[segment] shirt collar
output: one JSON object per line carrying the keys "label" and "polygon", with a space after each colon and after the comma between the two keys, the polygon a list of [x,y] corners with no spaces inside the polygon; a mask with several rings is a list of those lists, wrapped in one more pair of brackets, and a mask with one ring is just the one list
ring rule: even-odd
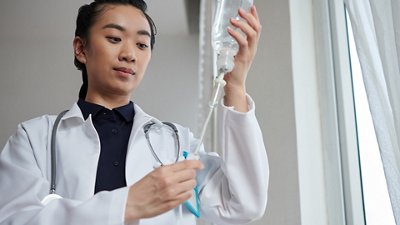
{"label": "shirt collar", "polygon": [[[82,114],[85,120],[87,119],[91,113],[93,118],[94,117],[103,109],[107,109],[106,108],[100,105],[93,103],[87,102],[83,99],[79,99],[77,103],[82,112]],[[128,104],[112,109],[115,113],[116,112],[123,117],[126,122],[130,122],[133,120],[135,113],[134,106],[132,101],[131,100]]]}

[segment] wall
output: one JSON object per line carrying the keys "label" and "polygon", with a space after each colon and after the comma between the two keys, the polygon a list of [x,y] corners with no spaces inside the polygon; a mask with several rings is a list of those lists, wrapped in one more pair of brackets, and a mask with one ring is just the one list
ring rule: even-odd
{"label": "wall", "polygon": [[301,224],[300,213],[300,201],[298,177],[298,165],[297,160],[295,116],[293,86],[292,67],[290,18],[289,1],[285,0],[271,0],[265,1],[259,0],[255,2],[262,21],[263,30],[256,58],[248,80],[248,92],[252,95],[256,102],[256,112],[263,132],[269,158],[271,172],[270,176],[269,199],[266,213],[263,219],[253,224],[274,225],[296,225]]}
{"label": "wall", "polygon": [[195,130],[196,126],[197,106],[198,102],[197,98],[198,60],[198,36],[181,36],[166,35],[158,34],[156,43],[151,62],[141,85],[133,95],[133,100],[143,108],[150,114],[155,116],[164,121],[176,121]]}
{"label": "wall", "polygon": [[[72,42],[76,9],[84,1],[78,2],[70,8],[60,8],[57,3],[40,0],[30,3],[25,3],[21,0],[3,2],[0,11],[0,71],[1,76],[0,89],[0,125],[0,145],[4,145],[6,140],[15,130],[17,123],[45,113],[56,113],[68,107],[76,100],[81,81],[80,73],[73,67]],[[290,14],[289,0],[255,0],[263,26],[263,30],[257,56],[248,79],[248,91],[256,101],[256,111],[264,136],[270,163],[270,177],[269,200],[265,216],[259,221],[251,224],[292,225],[301,224],[300,196],[299,183],[293,82],[292,69]],[[176,36],[159,34],[150,67],[142,84],[133,97],[134,101],[141,105],[147,112],[167,121],[176,121],[194,129],[196,125],[197,87],[197,64],[198,48],[197,37],[180,35]],[[18,29],[11,36],[7,34],[9,29]],[[61,31],[54,32],[57,28],[53,24],[64,27]],[[38,5],[37,2],[46,2],[46,5]],[[50,7],[52,11],[45,10]]]}

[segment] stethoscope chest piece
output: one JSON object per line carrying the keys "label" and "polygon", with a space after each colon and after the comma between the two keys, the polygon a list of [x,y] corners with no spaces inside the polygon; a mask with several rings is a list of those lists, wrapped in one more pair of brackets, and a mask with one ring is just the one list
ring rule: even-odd
{"label": "stethoscope chest piece", "polygon": [[45,196],[41,202],[44,205],[46,205],[52,201],[57,199],[61,199],[62,197],[60,195],[54,194],[47,194],[49,195]]}

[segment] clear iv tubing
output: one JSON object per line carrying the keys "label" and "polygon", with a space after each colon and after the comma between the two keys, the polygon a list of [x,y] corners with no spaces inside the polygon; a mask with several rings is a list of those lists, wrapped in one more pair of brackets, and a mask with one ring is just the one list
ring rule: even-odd
{"label": "clear iv tubing", "polygon": [[219,101],[223,87],[226,85],[226,81],[223,79],[225,73],[221,73],[215,78],[214,82],[213,91],[209,104],[209,111],[203,126],[201,134],[199,138],[199,143],[196,148],[194,154],[198,155],[199,151],[205,135],[208,124],[213,113],[214,109],[217,105]]}

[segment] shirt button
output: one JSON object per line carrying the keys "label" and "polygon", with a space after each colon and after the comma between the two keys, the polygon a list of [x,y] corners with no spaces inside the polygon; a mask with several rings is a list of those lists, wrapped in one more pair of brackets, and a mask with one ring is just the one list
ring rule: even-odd
{"label": "shirt button", "polygon": [[118,130],[117,129],[113,129],[110,131],[114,134],[117,134],[118,132]]}
{"label": "shirt button", "polygon": [[115,167],[119,166],[119,162],[118,161],[114,161],[113,164]]}

